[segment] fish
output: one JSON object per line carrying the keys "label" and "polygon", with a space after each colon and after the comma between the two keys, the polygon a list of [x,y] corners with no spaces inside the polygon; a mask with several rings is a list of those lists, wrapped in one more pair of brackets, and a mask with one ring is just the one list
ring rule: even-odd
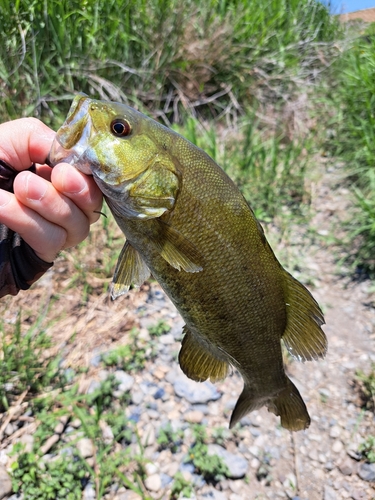
{"label": "fish", "polygon": [[321,309],[309,291],[281,266],[270,246],[261,225],[238,188],[220,166],[202,150],[174,131],[125,104],[91,99],[82,93],[75,97],[65,121],[58,131],[49,154],[48,163],[53,166],[62,161],[72,164],[81,172],[93,176],[126,239],[115,269],[111,290],[113,300],[128,291],[131,286],[139,286],[152,274],[177,308],[185,323],[179,358],[180,369],[193,381],[222,381],[235,368],[243,378],[243,388],[230,418],[230,429],[249,412],[265,406],[281,420],[281,426],[291,431],[307,429],[311,421],[306,406],[297,388],[286,374],[282,354],[282,342],[291,355],[299,361],[317,360],[326,356],[327,339],[322,327],[324,319]]}

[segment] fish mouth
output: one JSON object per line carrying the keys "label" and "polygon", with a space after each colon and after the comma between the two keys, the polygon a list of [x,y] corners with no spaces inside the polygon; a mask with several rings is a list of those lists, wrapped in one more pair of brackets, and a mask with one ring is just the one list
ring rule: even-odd
{"label": "fish mouth", "polygon": [[52,167],[61,162],[69,163],[74,166],[80,171],[88,175],[92,175],[92,168],[90,164],[84,157],[85,153],[88,148],[92,127],[89,111],[90,99],[84,94],[79,94],[74,99],[65,122],[63,124],[57,132],[50,151],[46,160],[46,164]]}

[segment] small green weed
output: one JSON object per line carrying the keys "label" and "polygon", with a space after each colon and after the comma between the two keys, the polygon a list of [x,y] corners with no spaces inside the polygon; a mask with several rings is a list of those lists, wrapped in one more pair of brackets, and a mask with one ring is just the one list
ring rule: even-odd
{"label": "small green weed", "polygon": [[198,473],[202,475],[207,482],[217,482],[223,479],[228,472],[227,466],[219,456],[215,455],[208,455],[207,435],[205,427],[201,425],[195,425],[193,428],[194,443],[189,452],[189,456],[188,460],[192,462]]}
{"label": "small green weed", "polygon": [[157,441],[160,449],[170,449],[172,453],[176,453],[179,449],[182,443],[184,433],[181,429],[176,431],[173,430],[172,426],[169,422],[167,425],[159,430]]}
{"label": "small green weed", "polygon": [[16,322],[11,329],[5,327],[4,323],[0,323],[0,413],[9,409],[10,402],[27,389],[31,393],[35,393],[42,388],[50,384],[52,380],[56,379],[58,372],[58,359],[47,359],[44,352],[51,346],[51,341],[46,332],[41,326],[41,318],[37,319],[32,327],[31,326],[25,334],[21,334],[21,312],[19,312]]}
{"label": "small green weed", "polygon": [[14,452],[18,452],[18,458],[12,465],[12,479],[13,489],[15,493],[22,492],[23,496],[30,500],[52,500],[57,499],[76,500],[80,500],[82,496],[82,482],[88,475],[87,467],[85,465],[85,461],[78,455],[74,455],[70,457],[62,456],[58,456],[53,460],[40,460],[40,457],[34,453],[28,453],[22,452],[19,445],[14,445]]}
{"label": "small green weed", "polygon": [[172,486],[170,500],[176,500],[181,497],[186,498],[191,498],[194,492],[193,486],[190,482],[186,480],[181,472],[177,472],[174,477],[174,481]]}
{"label": "small green weed", "polygon": [[[33,451],[24,453],[20,444],[14,447],[16,459],[12,467],[12,479],[15,491],[23,493],[26,498],[43,500],[61,498],[72,500],[80,499],[85,484],[90,480],[96,487],[96,498],[101,499],[114,481],[134,491],[143,498],[146,498],[139,485],[144,478],[142,449],[133,425],[125,419],[123,408],[113,396],[118,384],[114,377],[108,377],[92,394],[80,394],[76,385],[53,397],[35,401],[34,407],[34,415],[39,424],[34,436]],[[70,420],[79,421],[79,425],[72,428],[68,434],[64,434],[64,438],[70,436],[68,440],[60,438],[52,445],[48,446],[49,439],[56,433],[56,425],[62,422],[67,426]],[[76,445],[83,438],[88,438],[92,444],[94,465],[81,456]],[[139,454],[130,455],[128,446],[135,438],[140,448]],[[41,455],[41,451],[50,454],[52,458],[45,462]]]}
{"label": "small green weed", "polygon": [[366,438],[366,439],[360,446],[358,450],[361,455],[366,461],[370,463],[374,463],[375,461],[375,436],[371,435]]}
{"label": "small green weed", "polygon": [[214,442],[220,445],[224,445],[227,439],[231,436],[231,432],[227,428],[221,427],[217,427],[212,430],[212,438]]}
{"label": "small green weed", "polygon": [[155,337],[159,337],[167,333],[171,330],[171,328],[165,321],[161,320],[159,320],[157,324],[148,328],[150,335]]}
{"label": "small green weed", "polygon": [[153,346],[146,346],[145,342],[137,338],[139,332],[134,327],[130,332],[130,343],[128,344],[122,345],[111,351],[102,355],[102,361],[107,366],[115,366],[128,372],[135,372],[143,369],[147,359],[154,356]]}
{"label": "small green weed", "polygon": [[366,374],[361,370],[357,370],[356,374],[355,382],[359,389],[363,405],[365,408],[375,412],[375,365],[372,365],[372,368],[370,372]]}

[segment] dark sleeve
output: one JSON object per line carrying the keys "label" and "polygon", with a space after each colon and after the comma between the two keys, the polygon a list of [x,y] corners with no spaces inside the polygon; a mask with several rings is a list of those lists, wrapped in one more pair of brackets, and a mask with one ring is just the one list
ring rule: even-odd
{"label": "dark sleeve", "polygon": [[[0,224],[0,298],[8,294],[15,295],[21,290],[26,290],[51,267],[54,263],[48,263],[39,258],[31,247],[16,233],[3,224]],[[0,188],[13,193],[13,185],[15,177],[18,172],[5,162],[0,159]],[[35,171],[34,165],[28,170]]]}

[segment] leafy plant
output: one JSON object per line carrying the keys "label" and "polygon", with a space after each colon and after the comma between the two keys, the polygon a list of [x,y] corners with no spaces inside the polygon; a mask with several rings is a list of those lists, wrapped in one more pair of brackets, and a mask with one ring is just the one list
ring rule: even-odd
{"label": "leafy plant", "polygon": [[[124,416],[123,408],[116,403],[113,394],[119,384],[113,377],[108,377],[92,394],[80,394],[77,386],[73,386],[55,396],[37,401],[34,407],[34,415],[39,424],[34,436],[33,451],[24,453],[20,444],[14,447],[15,460],[12,467],[12,478],[15,491],[19,491],[31,499],[41,499],[68,498],[72,500],[81,498],[83,488],[90,480],[95,486],[97,499],[101,499],[114,480],[139,494],[142,498],[146,498],[138,484],[142,482],[144,475],[142,449],[139,441],[140,452],[131,456],[126,445],[133,442],[136,433],[133,427]],[[67,423],[71,419],[77,419],[80,424],[78,430],[72,430],[69,434],[69,446],[67,447],[65,439],[58,439],[48,446],[50,438],[56,434],[56,424],[63,422]],[[90,439],[94,447],[94,465],[81,456],[76,445],[84,437]],[[53,459],[45,460],[41,455],[46,449]],[[118,448],[118,442],[126,446]]]}
{"label": "leafy plant", "polygon": [[159,337],[167,333],[171,330],[171,327],[163,320],[159,320],[157,324],[148,328],[150,335],[155,337]]}
{"label": "leafy plant", "polygon": [[41,325],[42,319],[41,315],[25,333],[21,333],[21,310],[17,316],[16,322],[11,329],[5,327],[4,323],[0,323],[0,412],[8,409],[11,401],[17,396],[26,390],[30,393],[36,393],[40,388],[44,387],[57,377],[59,372],[58,365],[59,360],[46,357],[45,352],[51,345],[51,340]]}
{"label": "leafy plant", "polygon": [[364,407],[375,412],[375,365],[373,365],[371,371],[367,374],[360,370],[357,371],[355,381],[359,387],[360,393]]}
{"label": "leafy plant", "polygon": [[198,473],[202,475],[207,482],[217,482],[223,479],[228,472],[228,468],[220,457],[214,454],[208,454],[207,435],[204,426],[196,425],[193,428],[194,443],[189,452],[189,456],[188,460],[192,462]]}
{"label": "leafy plant", "polygon": [[359,450],[358,450],[362,457],[366,459],[366,461],[370,463],[374,463],[375,461],[375,436],[371,435],[369,435],[363,443],[359,446]]}
{"label": "leafy plant", "polygon": [[176,453],[179,449],[182,443],[184,433],[181,429],[174,431],[171,424],[169,423],[164,427],[162,427],[159,431],[157,439],[158,444],[160,449],[170,449],[172,453]]}
{"label": "leafy plant", "polygon": [[32,500],[53,500],[57,499],[80,500],[82,496],[82,480],[88,477],[87,467],[84,461],[77,454],[70,457],[62,456],[58,456],[53,460],[41,460],[39,456],[34,453],[20,451],[20,446],[16,445],[13,450],[19,453],[16,460],[12,464],[12,479],[13,491],[16,493],[21,491],[25,498]]}
{"label": "leafy plant", "polygon": [[122,345],[113,350],[102,355],[102,361],[107,366],[115,366],[128,372],[134,371],[138,371],[143,369],[148,358],[153,356],[153,351],[147,352],[147,348],[144,342],[137,338],[138,333],[138,329],[132,329],[130,333],[130,343],[128,344]]}
{"label": "leafy plant", "polygon": [[191,498],[194,492],[192,484],[186,480],[181,472],[177,472],[174,477],[174,480],[171,491],[171,500],[176,500],[181,497],[186,498]]}

